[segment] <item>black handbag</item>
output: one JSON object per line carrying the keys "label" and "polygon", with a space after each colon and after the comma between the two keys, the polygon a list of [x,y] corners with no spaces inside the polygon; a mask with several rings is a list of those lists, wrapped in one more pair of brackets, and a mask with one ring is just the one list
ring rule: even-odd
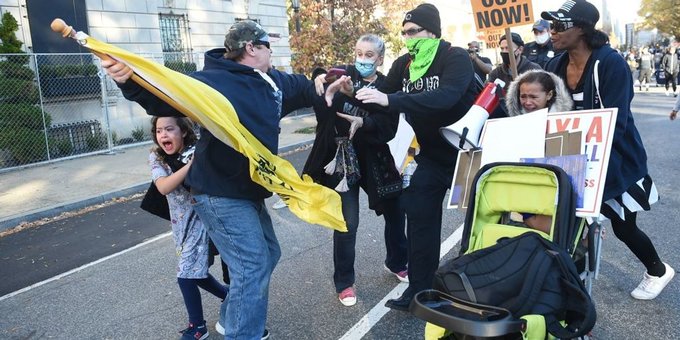
{"label": "black handbag", "polygon": [[167,220],[169,221],[170,219],[169,205],[166,196],[160,193],[157,188],[154,182],[152,181],[140,204],[140,208],[152,214]]}
{"label": "black handbag", "polygon": [[[154,182],[152,181],[147,191],[140,204],[140,208],[152,214],[167,220],[170,221],[169,205],[166,196],[159,192]],[[179,155],[175,157],[166,157],[165,161],[174,173],[180,169],[186,164],[193,154],[195,150],[195,146],[190,146]],[[190,190],[188,186],[181,184],[188,190]]]}

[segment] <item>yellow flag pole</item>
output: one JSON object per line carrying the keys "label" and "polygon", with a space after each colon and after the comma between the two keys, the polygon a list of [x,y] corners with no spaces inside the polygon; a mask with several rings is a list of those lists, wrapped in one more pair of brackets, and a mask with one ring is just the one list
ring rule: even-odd
{"label": "yellow flag pole", "polygon": [[[137,83],[165,102],[172,106],[172,107],[188,117],[193,117],[193,113],[181,105],[141,77],[134,72],[131,77],[131,80]],[[61,34],[65,38],[70,38],[77,40],[75,31],[72,26],[67,25],[64,20],[57,18],[52,21],[50,26],[53,31]],[[114,60],[111,56],[92,50],[90,51],[102,60]]]}

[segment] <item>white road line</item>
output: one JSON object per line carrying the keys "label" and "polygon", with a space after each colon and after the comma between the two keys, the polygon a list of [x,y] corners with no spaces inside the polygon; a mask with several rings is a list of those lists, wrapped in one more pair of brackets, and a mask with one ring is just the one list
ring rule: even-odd
{"label": "white road line", "polygon": [[103,262],[110,259],[117,257],[128,252],[136,249],[169,236],[172,235],[172,232],[166,232],[145,241],[132,247],[126,249],[86,264],[79,267],[45,280],[34,284],[13,292],[0,297],[0,301],[4,300],[38,287],[80,271],[87,268]]}
{"label": "white road line", "polygon": [[[340,338],[340,340],[356,340],[360,339],[370,331],[390,309],[384,306],[385,302],[389,299],[395,298],[401,295],[409,285],[405,283],[400,283],[379,302],[361,319]],[[440,260],[462,239],[463,225],[461,225],[441,244],[440,251]]]}

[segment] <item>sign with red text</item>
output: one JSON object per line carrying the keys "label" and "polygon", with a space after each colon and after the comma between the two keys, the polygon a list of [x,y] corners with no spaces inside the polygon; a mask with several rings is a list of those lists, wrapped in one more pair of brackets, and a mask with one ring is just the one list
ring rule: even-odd
{"label": "sign with red text", "polygon": [[531,0],[471,0],[473,14],[477,31],[483,31],[495,29],[502,29],[529,24],[533,24],[533,12]]}
{"label": "sign with red text", "polygon": [[576,215],[582,217],[595,217],[599,215],[606,178],[609,160],[616,123],[618,108],[548,113],[547,120],[547,133],[568,132],[581,132],[581,153],[586,155],[586,169],[584,187],[583,206],[577,209]]}

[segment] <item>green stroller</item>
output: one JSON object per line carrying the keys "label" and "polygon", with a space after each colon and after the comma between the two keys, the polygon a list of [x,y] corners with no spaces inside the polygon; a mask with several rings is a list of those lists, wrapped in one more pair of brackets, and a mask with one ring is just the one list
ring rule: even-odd
{"label": "green stroller", "polygon": [[[502,240],[514,238],[527,233],[535,233],[565,252],[571,266],[576,261],[584,262],[582,274],[576,280],[581,284],[592,279],[597,257],[596,249],[585,244],[595,244],[595,228],[589,228],[587,241],[584,240],[585,221],[575,216],[575,194],[568,176],[561,168],[552,165],[519,163],[493,163],[483,166],[474,179],[463,232],[459,257],[480,250],[495,246]],[[542,315],[514,315],[500,306],[491,306],[464,298],[465,292],[455,296],[435,280],[435,290],[429,290],[418,293],[410,307],[410,311],[416,316],[428,322],[425,335],[426,340],[437,339],[546,339],[550,337],[546,328],[546,322]],[[585,303],[591,303],[587,290]],[[592,311],[591,320],[594,324],[594,307]],[[437,275],[445,268],[444,263]],[[534,217],[533,223],[527,222]]]}

